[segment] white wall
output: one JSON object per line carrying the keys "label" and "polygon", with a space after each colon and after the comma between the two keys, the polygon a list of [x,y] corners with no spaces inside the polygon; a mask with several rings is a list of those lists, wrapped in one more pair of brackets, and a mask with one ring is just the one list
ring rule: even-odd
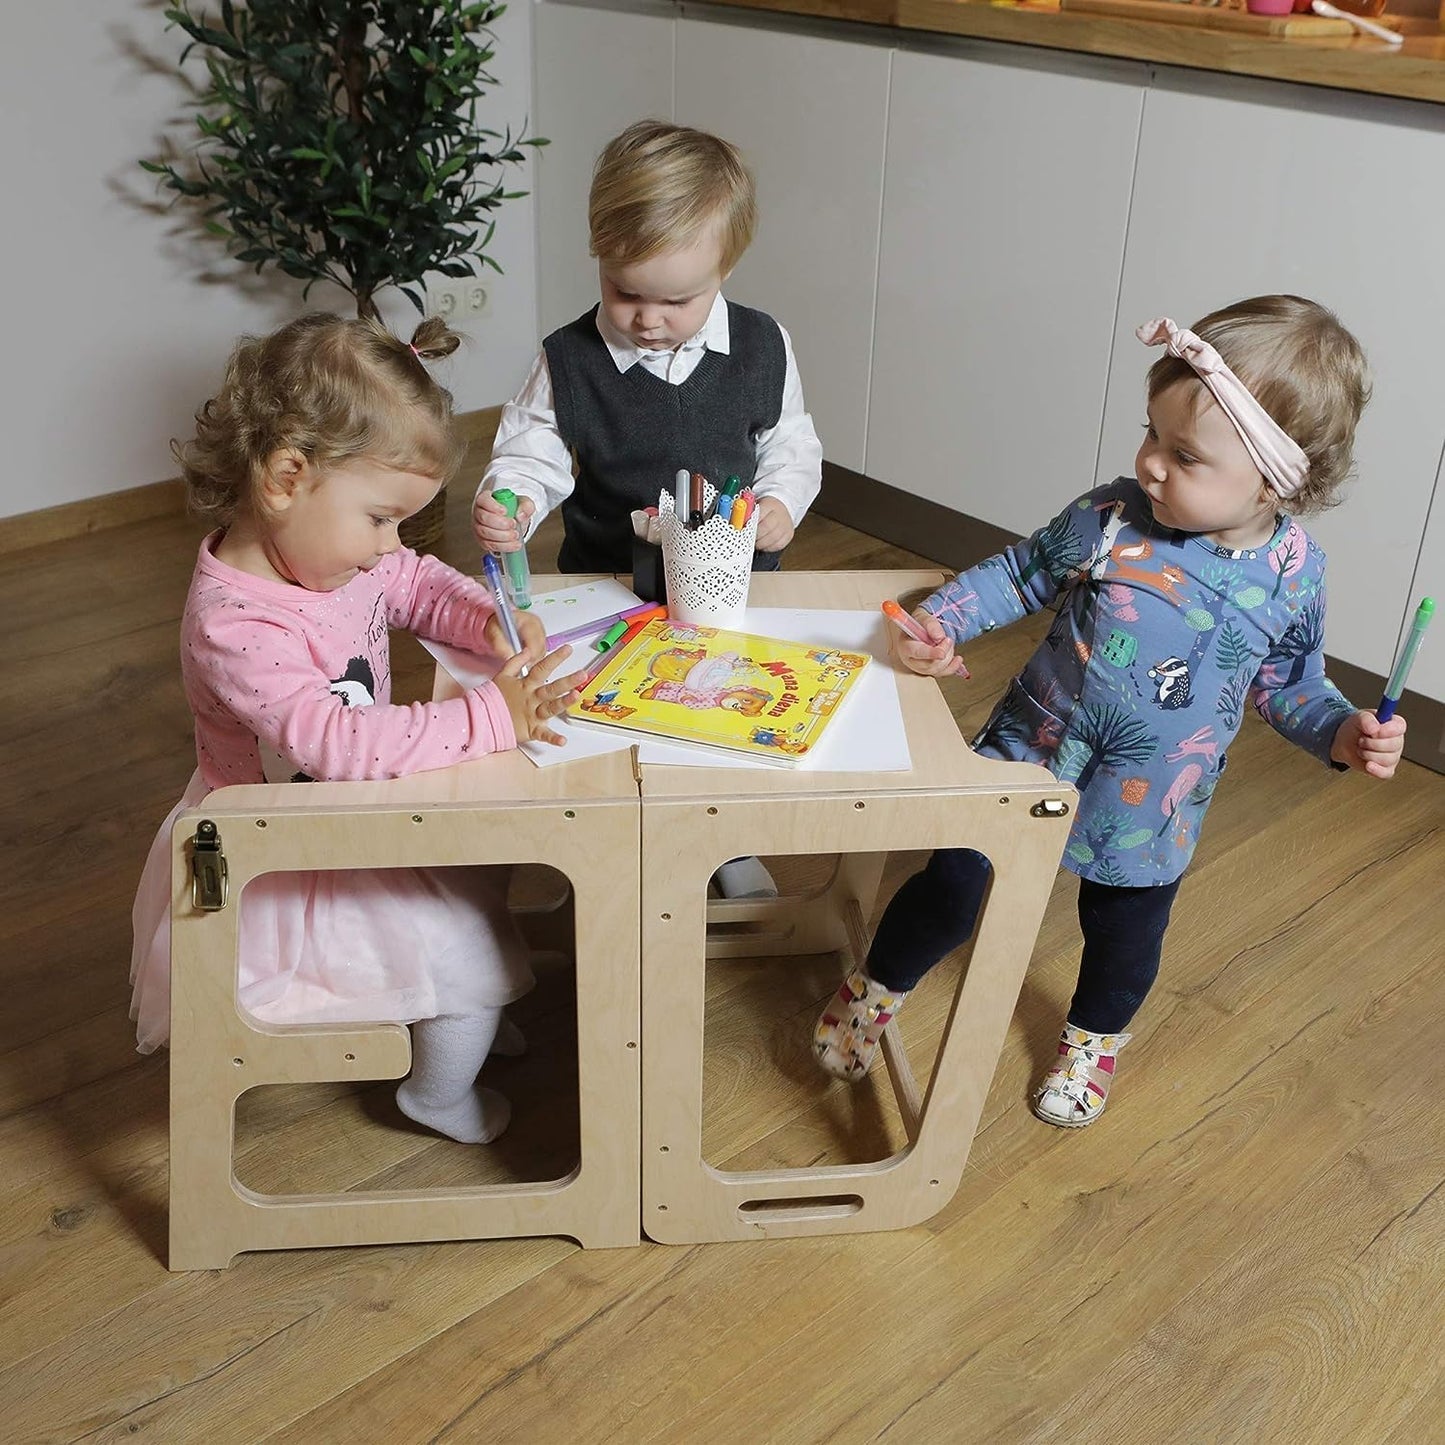
{"label": "white wall", "polygon": [[[7,303],[6,367],[0,394],[6,465],[0,472],[0,518],[130,488],[174,475],[167,441],[188,431],[194,410],[209,394],[236,334],[271,329],[302,309],[301,284],[275,272],[260,278],[227,257],[220,242],[185,228],[183,208],[159,215],[145,208],[170,199],[135,162],[156,154],[166,127],[190,143],[182,89],[170,68],[182,47],[182,32],[168,30],[155,0],[90,0],[85,4],[8,6],[0,55],[0,171],[6,190],[0,257]],[[464,410],[499,403],[514,391],[537,349],[534,213],[531,197],[502,206],[491,251],[506,273],[493,284],[492,314],[471,326],[471,343],[438,372]],[[532,5],[512,6],[498,24],[488,123],[521,131],[531,110]],[[316,287],[306,305],[348,312],[350,297]],[[392,324],[409,330],[417,315],[403,297],[382,307]],[[508,188],[533,189],[529,164],[507,172]]]}
{"label": "white wall", "polygon": [[539,128],[553,141],[537,158],[538,195],[539,317],[543,336],[575,319],[599,301],[597,262],[589,256],[588,198],[595,161],[606,142],[638,119],[674,119],[674,17],[669,6],[647,6],[642,12],[600,11],[584,6],[542,4],[534,5],[535,113]]}

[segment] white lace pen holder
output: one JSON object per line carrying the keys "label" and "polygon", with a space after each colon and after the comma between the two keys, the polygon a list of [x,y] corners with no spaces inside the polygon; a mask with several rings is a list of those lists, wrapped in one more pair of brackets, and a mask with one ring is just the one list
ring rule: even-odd
{"label": "white lace pen holder", "polygon": [[728,628],[741,625],[746,607],[757,528],[756,506],[744,527],[735,529],[729,520],[711,511],[718,491],[709,483],[704,483],[704,513],[708,518],[699,528],[688,530],[685,518],[676,514],[673,495],[665,490],[660,493],[658,506],[669,619],[681,622]]}

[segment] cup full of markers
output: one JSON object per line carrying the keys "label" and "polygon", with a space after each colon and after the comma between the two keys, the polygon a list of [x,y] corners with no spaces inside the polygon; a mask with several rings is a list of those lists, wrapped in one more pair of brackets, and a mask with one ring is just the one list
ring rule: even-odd
{"label": "cup full of markers", "polygon": [[757,506],[754,494],[732,477],[719,489],[698,472],[678,471],[672,491],[660,493],[656,522],[662,551],[669,616],[674,621],[720,627],[740,626],[746,608],[757,529]]}

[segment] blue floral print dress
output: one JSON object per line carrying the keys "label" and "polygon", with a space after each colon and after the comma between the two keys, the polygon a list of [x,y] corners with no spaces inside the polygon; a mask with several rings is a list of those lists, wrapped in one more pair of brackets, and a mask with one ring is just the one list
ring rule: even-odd
{"label": "blue floral print dress", "polygon": [[1064,855],[1064,866],[1082,877],[1117,887],[1171,883],[1188,867],[1211,796],[1226,766],[1226,752],[1250,703],[1270,726],[1326,763],[1336,730],[1354,710],[1324,674],[1325,555],[1294,519],[1282,515],[1267,545],[1237,552],[1155,523],[1147,497],[1133,478],[1121,478],[1076,500],[1037,533],[948,582],[923,603],[957,644],[1051,606],[1057,614],[1047,636],[1003,697],[973,745],[985,756],[1040,763],[1080,792],[1080,804]]}

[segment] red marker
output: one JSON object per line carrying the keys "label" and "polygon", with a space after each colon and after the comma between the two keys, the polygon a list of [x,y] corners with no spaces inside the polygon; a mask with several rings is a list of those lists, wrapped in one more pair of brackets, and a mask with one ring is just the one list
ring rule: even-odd
{"label": "red marker", "polygon": [[619,641],[619,645],[624,645],[652,621],[667,618],[667,606],[659,604],[628,614],[624,614],[627,618],[627,627]]}
{"label": "red marker", "polygon": [[[881,605],[882,612],[906,634],[913,639],[926,645],[934,645],[927,632],[920,623],[904,610],[896,601],[890,599],[884,601]],[[971,676],[967,668],[960,663],[958,675],[967,681]]]}

